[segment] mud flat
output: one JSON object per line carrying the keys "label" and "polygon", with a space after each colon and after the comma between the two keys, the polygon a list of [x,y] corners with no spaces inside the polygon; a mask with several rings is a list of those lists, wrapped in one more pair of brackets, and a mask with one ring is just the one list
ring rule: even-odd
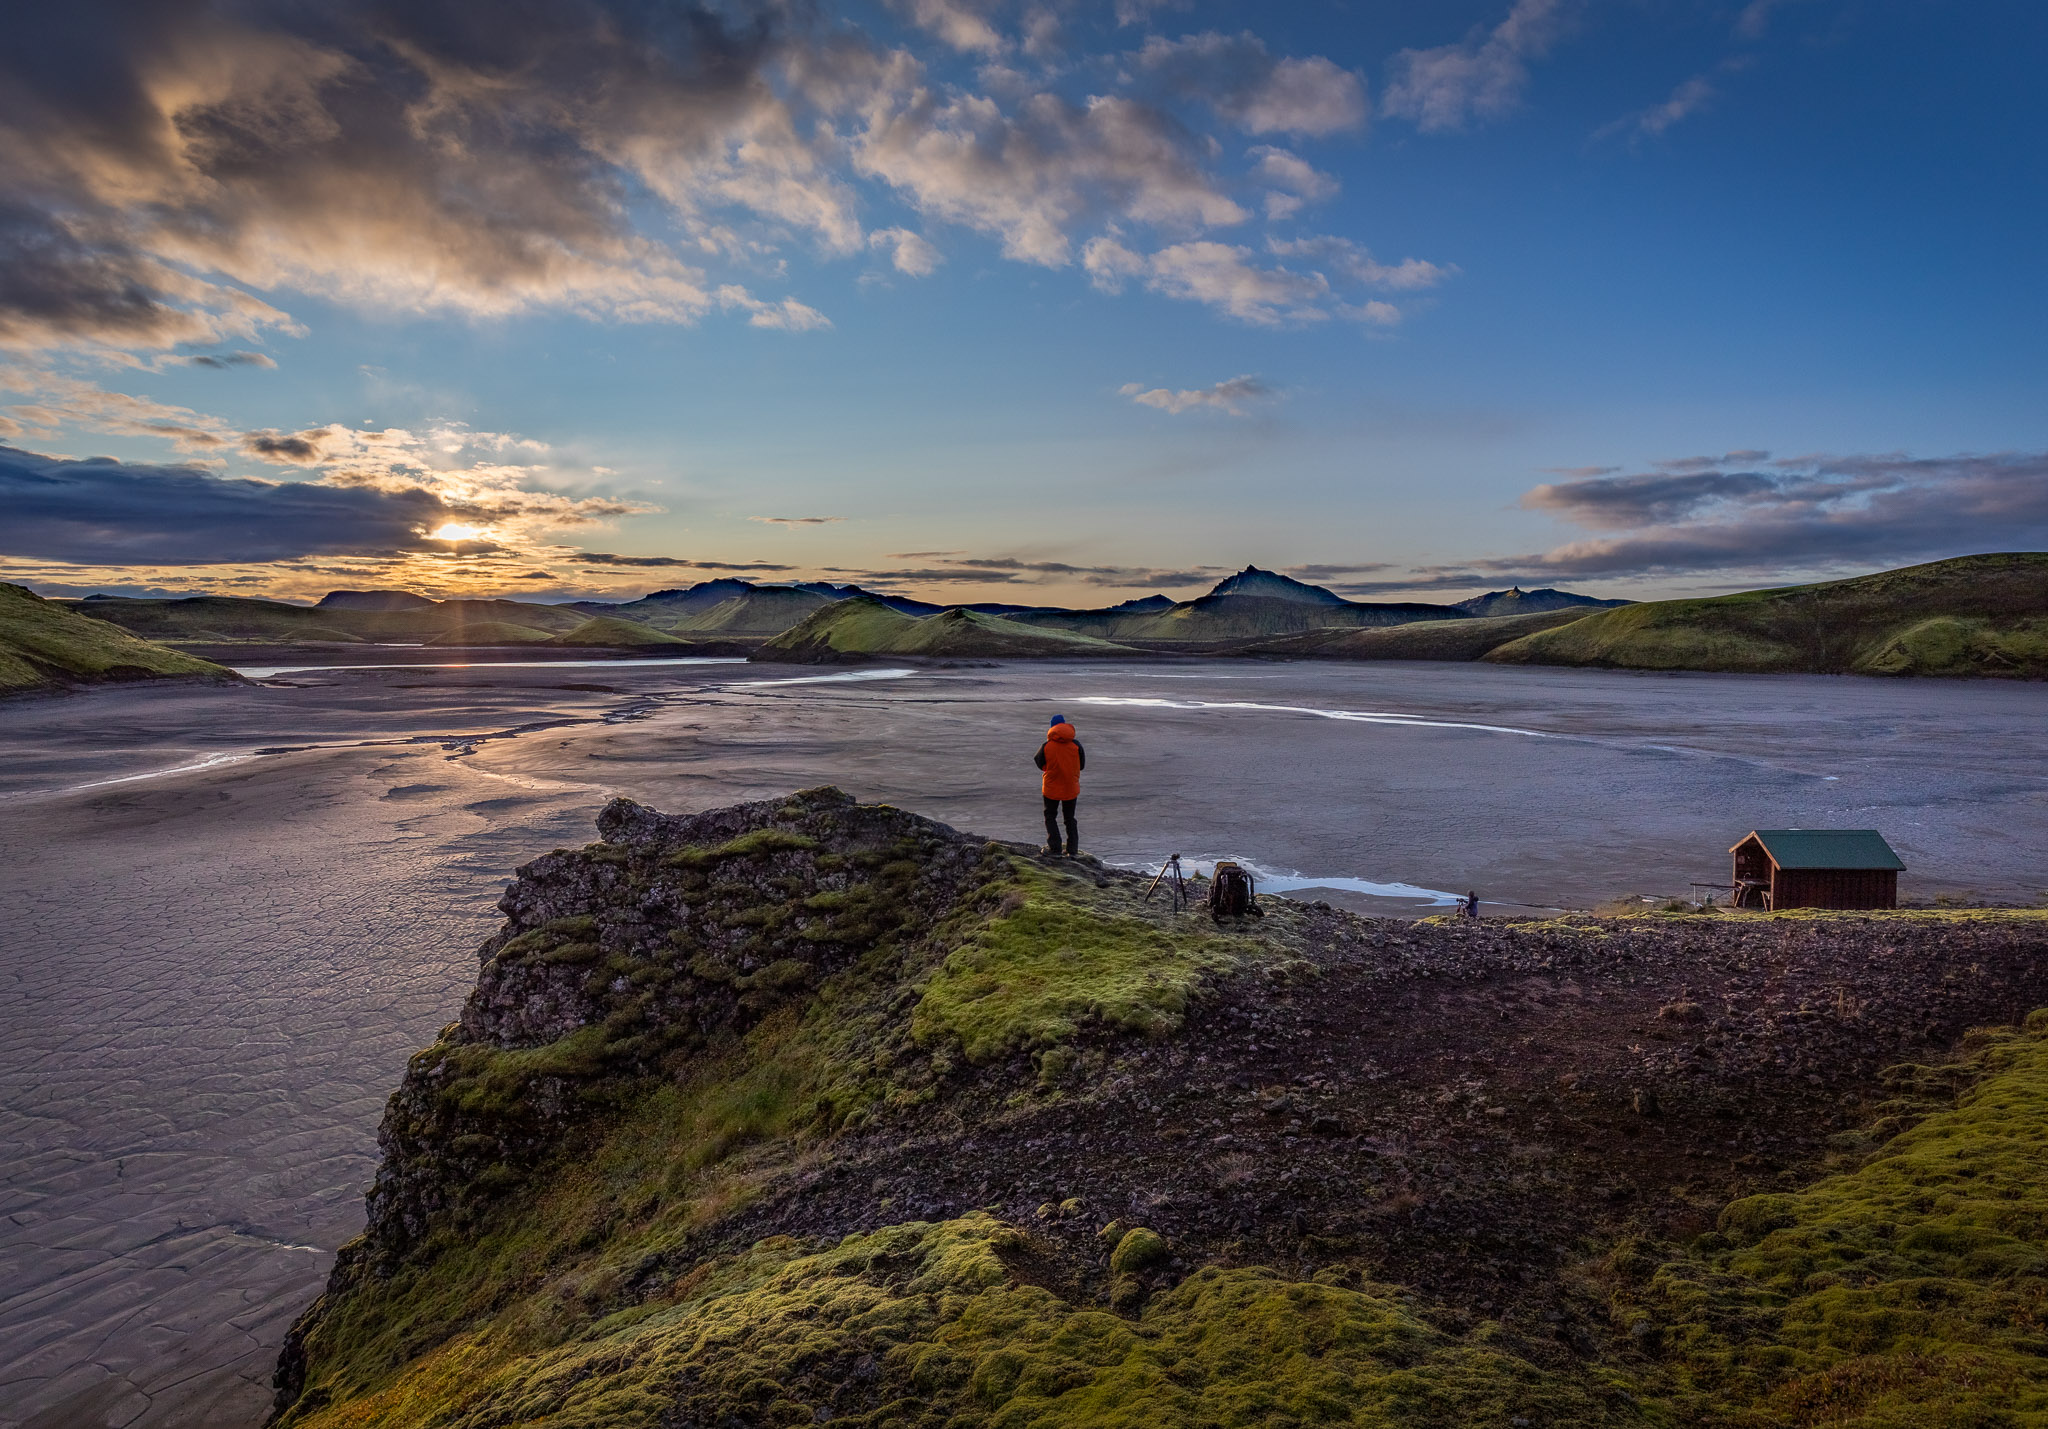
{"label": "mud flat", "polygon": [[1790,677],[1657,676],[1467,667],[1153,664],[874,670],[811,677],[736,665],[459,668],[437,660],[364,671],[306,669],[245,689],[128,689],[11,705],[0,718],[0,901],[11,913],[0,975],[0,1425],[258,1423],[283,1329],[323,1283],[334,1249],[360,1228],[379,1112],[407,1062],[460,1008],[505,880],[535,853],[588,841],[591,818],[613,793],[684,812],[831,783],[987,834],[1030,840],[1038,817],[1028,757],[1052,706],[1078,722],[1091,755],[1083,840],[1109,863],[1235,855],[1304,880],[1298,896],[1406,916],[1432,911],[1429,899],[1317,892],[1315,877],[1482,893],[1495,909],[1671,891],[1721,873],[1720,849],[1751,825],[1878,825],[1906,855],[1906,891],[2032,899],[2048,834],[2048,688]]}

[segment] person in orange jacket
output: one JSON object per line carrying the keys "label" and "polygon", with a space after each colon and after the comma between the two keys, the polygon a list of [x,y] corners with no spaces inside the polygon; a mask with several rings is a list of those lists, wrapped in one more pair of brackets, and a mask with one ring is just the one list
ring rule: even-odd
{"label": "person in orange jacket", "polygon": [[[1085,766],[1085,752],[1078,740],[1074,728],[1063,715],[1054,714],[1046,738],[1034,759],[1035,765],[1043,771],[1041,786],[1047,842],[1043,851],[1053,856],[1076,856],[1080,853],[1075,810],[1080,788],[1080,775]],[[1063,850],[1059,820],[1064,817],[1065,844]]]}

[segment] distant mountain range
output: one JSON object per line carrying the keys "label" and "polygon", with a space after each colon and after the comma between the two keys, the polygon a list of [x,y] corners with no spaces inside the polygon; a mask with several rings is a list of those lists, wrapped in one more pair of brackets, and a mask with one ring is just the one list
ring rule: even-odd
{"label": "distant mountain range", "polygon": [[[498,647],[670,654],[748,654],[762,660],[837,661],[876,658],[1039,658],[1170,653],[1360,660],[1479,660],[1646,669],[2048,677],[2048,553],[2011,553],[1960,558],[1845,580],[1696,600],[1631,603],[1548,589],[1494,591],[1452,604],[1351,601],[1327,589],[1249,565],[1191,601],[1156,595],[1091,610],[988,603],[951,607],[829,583],[756,584],[727,577],[626,602],[547,605],[507,600],[432,600],[404,591],[334,591],[313,606],[235,597],[43,601],[21,589],[13,607],[39,628],[58,615],[95,617],[71,626],[68,641],[111,624],[136,637],[124,659],[94,654],[78,667],[84,680],[97,661],[136,675],[204,672],[192,654],[224,660],[294,647],[413,643],[447,649]],[[29,665],[10,666],[0,637],[0,689],[46,679]]]}
{"label": "distant mountain range", "polygon": [[[406,591],[336,590],[312,606],[236,597],[195,597],[162,601],[90,596],[77,608],[150,639],[221,649],[241,644],[420,643],[442,647],[549,644],[604,648],[677,642],[755,645],[796,629],[816,613],[854,599],[907,618],[925,619],[953,609],[1097,641],[1174,648],[1215,647],[1333,627],[1360,628],[1491,615],[1505,601],[1516,611],[1580,604],[1589,608],[1617,604],[1556,591],[1494,593],[1455,605],[1349,601],[1327,589],[1249,565],[1198,598],[1179,602],[1157,594],[1091,610],[988,602],[949,607],[851,585],[811,582],[763,584],[727,577],[659,591],[629,602],[580,602],[552,605],[506,600],[432,600]],[[646,639],[632,639],[621,623],[650,632]]]}

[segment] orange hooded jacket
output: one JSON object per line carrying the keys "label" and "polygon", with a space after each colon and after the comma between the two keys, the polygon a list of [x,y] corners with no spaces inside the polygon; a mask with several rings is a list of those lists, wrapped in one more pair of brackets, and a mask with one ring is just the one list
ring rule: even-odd
{"label": "orange hooded jacket", "polygon": [[1078,798],[1080,790],[1080,773],[1085,764],[1085,755],[1072,724],[1060,723],[1050,727],[1045,742],[1035,761],[1044,771],[1041,786],[1043,796],[1050,799],[1069,800]]}

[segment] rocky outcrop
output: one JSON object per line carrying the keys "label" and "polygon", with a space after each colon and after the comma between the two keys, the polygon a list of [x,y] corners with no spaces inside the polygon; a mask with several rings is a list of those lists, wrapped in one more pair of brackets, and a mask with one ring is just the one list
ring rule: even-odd
{"label": "rocky outcrop", "polygon": [[826,790],[684,817],[665,816],[626,800],[614,801],[599,817],[600,844],[548,854],[522,867],[499,903],[508,921],[481,949],[478,985],[439,1043],[414,1058],[379,1131],[382,1165],[370,1195],[362,1254],[381,1269],[396,1264],[424,1242],[438,1217],[464,1226],[535,1167],[572,1150],[592,1110],[632,1094],[667,1066],[743,1033],[780,1006],[803,997],[887,940],[899,957],[915,958],[936,923],[957,903],[984,860],[982,845],[936,823]]}
{"label": "rocky outcrop", "polygon": [[[1658,1274],[1705,1276],[1731,1305],[1752,1305],[1736,1243],[1836,1216],[1800,1188],[1865,1157],[2031,1050],[1954,1060],[1963,1033],[2048,1002],[2048,915],[1999,911],[1395,923],[1279,900],[1240,927],[1144,899],[1140,877],[973,838],[910,813],[820,790],[686,817],[615,801],[599,818],[600,843],[546,855],[521,868],[460,1019],[413,1061],[387,1112],[368,1228],[293,1334],[278,1376],[285,1423],[798,1423],[1084,1424],[1096,1403],[1141,1404],[1165,1424],[1228,1417],[1252,1393],[1284,1419],[1338,1403],[1402,1423],[1636,1423],[1651,1399],[1669,1422],[1704,1422],[1694,1395],[1721,1370],[1667,1364],[1658,1326],[1705,1313]],[[1714,1393],[1776,1393],[1769,1374]],[[1757,1364],[1797,1360],[1767,1344]]]}

